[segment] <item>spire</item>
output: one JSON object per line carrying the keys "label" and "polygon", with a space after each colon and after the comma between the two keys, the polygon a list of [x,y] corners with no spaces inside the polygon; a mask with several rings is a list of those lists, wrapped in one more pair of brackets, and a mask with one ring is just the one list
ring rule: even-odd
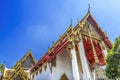
{"label": "spire", "polygon": [[88,4],[88,9],[87,13],[84,18],[80,21],[83,25],[84,24],[87,18],[91,15],[90,10],[90,4]]}
{"label": "spire", "polygon": [[79,19],[77,19],[78,23],[80,22]]}
{"label": "spire", "polygon": [[88,12],[90,12],[90,4],[88,4]]}
{"label": "spire", "polygon": [[71,17],[70,27],[72,27],[72,19]]}

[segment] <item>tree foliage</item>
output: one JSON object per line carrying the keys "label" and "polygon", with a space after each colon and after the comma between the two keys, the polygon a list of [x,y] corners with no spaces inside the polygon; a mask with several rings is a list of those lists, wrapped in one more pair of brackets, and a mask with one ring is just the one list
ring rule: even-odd
{"label": "tree foliage", "polygon": [[107,55],[106,62],[107,62],[105,72],[106,70],[106,75],[111,79],[120,79],[120,35],[117,39],[116,37],[115,43],[114,41],[113,47],[110,51],[110,53],[109,51]]}
{"label": "tree foliage", "polygon": [[2,64],[0,64],[0,72],[3,73],[5,66]]}

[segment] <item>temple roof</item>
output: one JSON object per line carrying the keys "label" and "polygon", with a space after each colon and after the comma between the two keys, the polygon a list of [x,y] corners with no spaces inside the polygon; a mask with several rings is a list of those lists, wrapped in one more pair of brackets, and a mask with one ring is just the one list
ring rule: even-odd
{"label": "temple roof", "polygon": [[9,69],[6,67],[5,66],[3,77],[5,78],[3,79],[8,79],[10,75],[11,76],[13,74],[15,70],[13,69]]}
{"label": "temple roof", "polygon": [[106,34],[97,23],[96,21],[91,14],[90,9],[88,9],[88,11],[84,18],[80,21],[79,20],[78,25],[75,26],[74,30],[76,30],[80,27],[78,26],[79,24],[82,28],[83,23],[84,25],[87,20],[94,28],[102,38],[102,39],[105,43],[110,49],[112,48],[112,44],[110,40],[109,40],[107,35]]}
{"label": "temple roof", "polygon": [[[33,65],[35,65],[36,62],[32,54],[31,50],[29,50],[17,63],[21,63],[21,64],[25,62],[28,58],[30,58]],[[11,68],[13,68],[17,65],[16,63],[16,65]]]}
{"label": "temple roof", "polygon": [[32,60],[33,64],[37,63],[36,62],[32,54],[32,53],[30,49],[22,58],[19,62],[23,62],[28,58],[26,57],[30,57]]}
{"label": "temple roof", "polygon": [[36,61],[35,61],[33,56],[32,55],[31,49],[30,51],[29,51],[17,62],[15,66],[14,66],[10,69],[9,70],[6,66],[5,68],[3,78],[5,79],[9,79],[17,77],[18,75],[22,75],[23,77],[28,76],[29,72],[29,70],[34,64],[35,66]]}
{"label": "temple roof", "polygon": [[94,27],[96,30],[100,35],[101,37],[102,35],[102,38],[106,45],[111,49],[112,48],[112,44],[107,35],[106,34],[97,23],[93,17],[92,16],[89,10],[88,15],[89,15],[87,19],[90,23],[91,20],[92,23],[90,24],[94,25]]}
{"label": "temple roof", "polygon": [[31,70],[31,72],[36,71],[34,70],[38,69],[38,67],[42,65],[44,62],[52,60],[60,51],[61,50],[67,46],[69,42],[70,44],[71,40],[71,36],[75,35],[76,31],[84,26],[82,25],[85,24],[86,21],[90,22],[94,27],[95,29],[99,34],[102,38],[102,39],[104,42],[109,48],[110,50],[112,47],[112,45],[106,34],[104,33],[100,27],[92,16],[90,12],[90,11],[89,9],[85,17],[79,22],[78,23],[74,28],[70,25],[70,26],[65,33],[61,36],[60,37],[56,43],[54,44],[53,45],[51,48],[49,48],[45,55],[37,62]]}

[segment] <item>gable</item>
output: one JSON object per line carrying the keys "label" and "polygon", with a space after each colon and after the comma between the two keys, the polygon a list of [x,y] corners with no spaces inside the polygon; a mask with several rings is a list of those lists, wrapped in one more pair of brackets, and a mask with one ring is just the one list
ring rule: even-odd
{"label": "gable", "polygon": [[81,29],[81,33],[85,35],[88,35],[89,37],[89,30],[92,37],[93,36],[99,39],[102,37],[96,30],[92,24],[87,21],[85,21],[84,25],[83,23],[83,28]]}
{"label": "gable", "polygon": [[31,68],[34,64],[35,66],[36,61],[35,61],[31,51],[29,51],[19,62],[21,63],[23,68],[26,69]]}
{"label": "gable", "polygon": [[28,75],[30,73],[26,70],[23,70],[21,63],[17,63],[17,66],[15,67],[15,71],[11,73],[13,74],[9,76],[10,80],[22,80],[26,79],[27,80],[28,79]]}
{"label": "gable", "polygon": [[[103,40],[103,41],[108,49],[109,51],[112,47],[112,44],[108,38],[108,37],[105,33],[100,27],[90,13],[90,11],[88,11],[88,12],[84,18],[79,22],[80,28],[83,30],[80,30],[84,32],[86,30],[84,29],[85,27],[87,31],[86,32],[88,31],[88,26],[91,30],[91,35],[93,35],[93,36]],[[87,32],[87,34],[88,34],[88,33]]]}
{"label": "gable", "polygon": [[25,68],[30,68],[35,64],[32,62],[32,58],[29,56],[26,58],[27,59],[22,62],[22,67]]}

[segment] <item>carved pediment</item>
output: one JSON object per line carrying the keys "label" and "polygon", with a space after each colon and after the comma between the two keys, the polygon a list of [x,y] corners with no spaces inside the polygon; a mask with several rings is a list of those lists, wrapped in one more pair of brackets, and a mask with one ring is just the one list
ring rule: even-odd
{"label": "carved pediment", "polygon": [[92,24],[91,24],[87,21],[83,24],[83,28],[81,29],[81,33],[89,36],[89,30],[92,37],[93,36],[99,38],[100,38],[100,37],[99,33],[95,30]]}
{"label": "carved pediment", "polygon": [[31,51],[30,51],[19,61],[22,65],[23,69],[28,69],[32,67],[36,62],[35,61]]}
{"label": "carved pediment", "polygon": [[31,66],[35,64],[32,63],[32,60],[30,56],[28,57],[27,57],[25,61],[22,62],[22,67],[25,68],[30,68],[33,67]]}

